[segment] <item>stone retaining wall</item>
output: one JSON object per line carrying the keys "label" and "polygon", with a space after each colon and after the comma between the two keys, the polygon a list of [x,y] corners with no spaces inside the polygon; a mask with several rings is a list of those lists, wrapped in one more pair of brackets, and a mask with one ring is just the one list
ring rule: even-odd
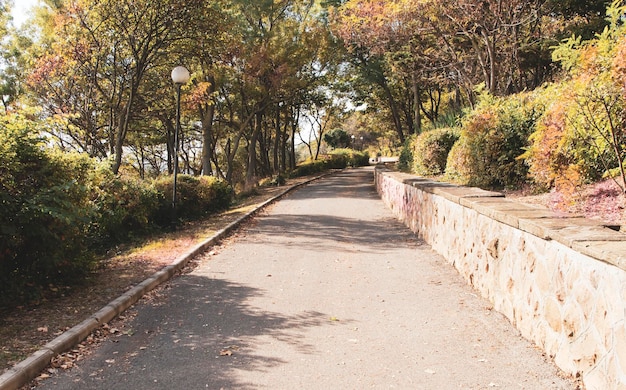
{"label": "stone retaining wall", "polygon": [[542,207],[523,204],[506,199],[502,194],[426,180],[377,167],[375,177],[376,187],[383,200],[396,216],[420,236],[458,270],[460,274],[516,326],[523,336],[534,342],[548,354],[565,373],[581,376],[587,390],[626,389],[626,234],[616,226],[605,226],[601,222],[570,215],[560,215]]}

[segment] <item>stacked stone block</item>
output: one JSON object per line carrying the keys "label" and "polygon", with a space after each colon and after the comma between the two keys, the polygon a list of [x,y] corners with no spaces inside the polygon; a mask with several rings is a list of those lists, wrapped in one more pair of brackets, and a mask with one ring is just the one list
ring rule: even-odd
{"label": "stacked stone block", "polygon": [[588,390],[626,389],[626,234],[599,221],[584,219],[579,216],[554,213],[542,207],[517,203],[505,198],[502,194],[422,179],[409,175],[376,168],[376,186],[381,197],[395,215],[453,265],[461,275],[515,325],[523,335],[545,351],[563,371],[573,376],[581,376]]}

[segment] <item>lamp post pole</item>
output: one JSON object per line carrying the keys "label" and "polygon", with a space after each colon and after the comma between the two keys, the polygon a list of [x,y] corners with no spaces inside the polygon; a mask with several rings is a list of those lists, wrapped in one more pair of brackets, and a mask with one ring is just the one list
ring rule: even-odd
{"label": "lamp post pole", "polygon": [[171,77],[176,87],[177,94],[176,113],[176,122],[174,140],[173,188],[172,201],[172,208],[174,217],[173,222],[176,223],[177,188],[178,163],[179,145],[180,121],[180,109],[181,91],[182,85],[187,83],[189,81],[190,77],[189,71],[183,66],[178,66],[172,70]]}

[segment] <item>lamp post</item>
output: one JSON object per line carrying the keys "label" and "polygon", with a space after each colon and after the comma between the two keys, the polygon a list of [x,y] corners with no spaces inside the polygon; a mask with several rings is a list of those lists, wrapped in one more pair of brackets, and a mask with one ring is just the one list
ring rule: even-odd
{"label": "lamp post", "polygon": [[174,156],[173,179],[173,188],[172,207],[174,218],[174,222],[175,224],[177,196],[177,186],[178,164],[179,141],[180,123],[180,111],[181,89],[182,85],[187,83],[190,78],[190,73],[184,66],[177,66],[172,70],[171,75],[172,80],[176,87],[177,92],[176,115],[176,121],[174,147]]}

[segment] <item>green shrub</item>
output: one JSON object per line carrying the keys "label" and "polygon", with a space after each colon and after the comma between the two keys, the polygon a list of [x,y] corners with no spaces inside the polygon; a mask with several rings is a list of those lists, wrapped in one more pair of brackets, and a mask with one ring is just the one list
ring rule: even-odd
{"label": "green shrub", "polygon": [[452,147],[459,138],[459,130],[451,128],[442,128],[428,131],[421,134],[415,138],[413,150],[413,172],[419,175],[431,176],[443,174],[445,171],[448,155]]}
{"label": "green shrub", "polygon": [[357,151],[352,149],[337,149],[318,160],[306,162],[297,166],[294,170],[291,171],[289,176],[293,178],[298,177],[311,175],[329,170],[330,169],[343,169],[349,166],[354,167],[369,165],[369,154],[366,152]]}
{"label": "green shrub", "polygon": [[4,117],[0,125],[0,304],[6,305],[38,297],[42,289],[50,284],[69,283],[84,276],[93,263],[94,257],[85,239],[93,213],[89,198],[88,174],[94,167],[94,161],[82,155],[73,154],[49,153],[43,146],[43,140],[37,136],[37,124],[18,117]]}
{"label": "green shrub", "polygon": [[564,41],[553,53],[553,59],[561,63],[568,75],[563,81],[542,88],[541,92],[547,108],[530,138],[531,144],[523,156],[535,185],[544,190],[553,188],[560,193],[565,203],[574,201],[581,185],[596,181],[606,176],[618,175],[622,178],[615,181],[625,190],[626,174],[623,164],[626,160],[626,139],[625,124],[626,102],[624,91],[626,80],[626,28],[623,17],[626,7],[623,2],[613,2],[607,9],[608,26],[593,39],[586,41],[573,37]]}
{"label": "green shrub", "polygon": [[312,161],[304,163],[299,165],[293,170],[288,175],[293,178],[298,177],[307,176],[323,172],[329,168],[324,160],[315,160],[317,161]]}
{"label": "green shrub", "polygon": [[540,106],[533,104],[532,96],[525,94],[506,98],[484,97],[478,106],[464,119],[461,131],[460,139],[450,153],[447,163],[446,174],[448,178],[464,184],[486,188],[516,187],[525,182],[528,172],[528,167],[520,157],[529,144],[528,138],[534,129],[539,115],[542,110]]}
{"label": "green shrub", "polygon": [[[177,180],[177,193],[176,218],[184,220],[192,220],[200,218],[212,213],[225,209],[230,205],[233,199],[233,192],[229,185],[224,181],[211,176],[206,176],[196,177],[188,175],[178,175]],[[166,225],[172,215],[172,207],[173,181],[172,177],[163,176],[155,180],[153,184],[155,189],[160,193],[159,197],[160,201],[159,210],[155,220],[159,223]]]}
{"label": "green shrub", "polygon": [[198,178],[199,182],[198,189],[200,201],[205,205],[205,211],[210,214],[218,212],[227,209],[232,203],[234,195],[232,189],[226,181],[217,178],[213,176],[202,176]]}
{"label": "green shrub", "polygon": [[92,199],[96,212],[92,225],[92,238],[99,247],[106,247],[116,243],[122,242],[131,238],[147,234],[155,230],[156,217],[163,196],[157,192],[155,188],[140,180],[132,178],[126,178],[114,175],[108,166],[103,165],[93,173],[93,182]]}
{"label": "green shrub", "polygon": [[472,170],[470,166],[471,161],[471,157],[469,153],[470,148],[468,147],[466,138],[461,137],[453,146],[450,151],[447,158],[445,174],[446,179],[453,182],[463,185],[468,185],[472,174]]}
{"label": "green shrub", "polygon": [[[45,140],[38,136],[40,126],[46,126],[45,122],[35,123],[18,115],[0,117],[0,306],[9,306],[40,298],[45,290],[49,291],[51,286],[76,284],[84,280],[96,261],[96,251],[153,230],[156,224],[168,225],[171,221],[171,179],[167,177],[157,180],[154,185],[143,181],[114,175],[109,167],[83,154],[60,152],[47,148]],[[197,178],[181,175],[179,187],[179,218],[194,219],[228,207],[234,195],[226,182],[210,177]]]}
{"label": "green shrub", "polygon": [[344,168],[348,166],[354,167],[365,166],[369,165],[369,155],[367,152],[357,151],[353,149],[342,148],[333,150],[330,154],[331,158],[331,164],[335,164],[340,168]]}
{"label": "green shrub", "polygon": [[416,136],[412,135],[411,137],[407,138],[403,144],[400,154],[398,162],[398,170],[405,172],[410,172],[414,164],[414,153],[413,155],[414,148],[414,144]]}

